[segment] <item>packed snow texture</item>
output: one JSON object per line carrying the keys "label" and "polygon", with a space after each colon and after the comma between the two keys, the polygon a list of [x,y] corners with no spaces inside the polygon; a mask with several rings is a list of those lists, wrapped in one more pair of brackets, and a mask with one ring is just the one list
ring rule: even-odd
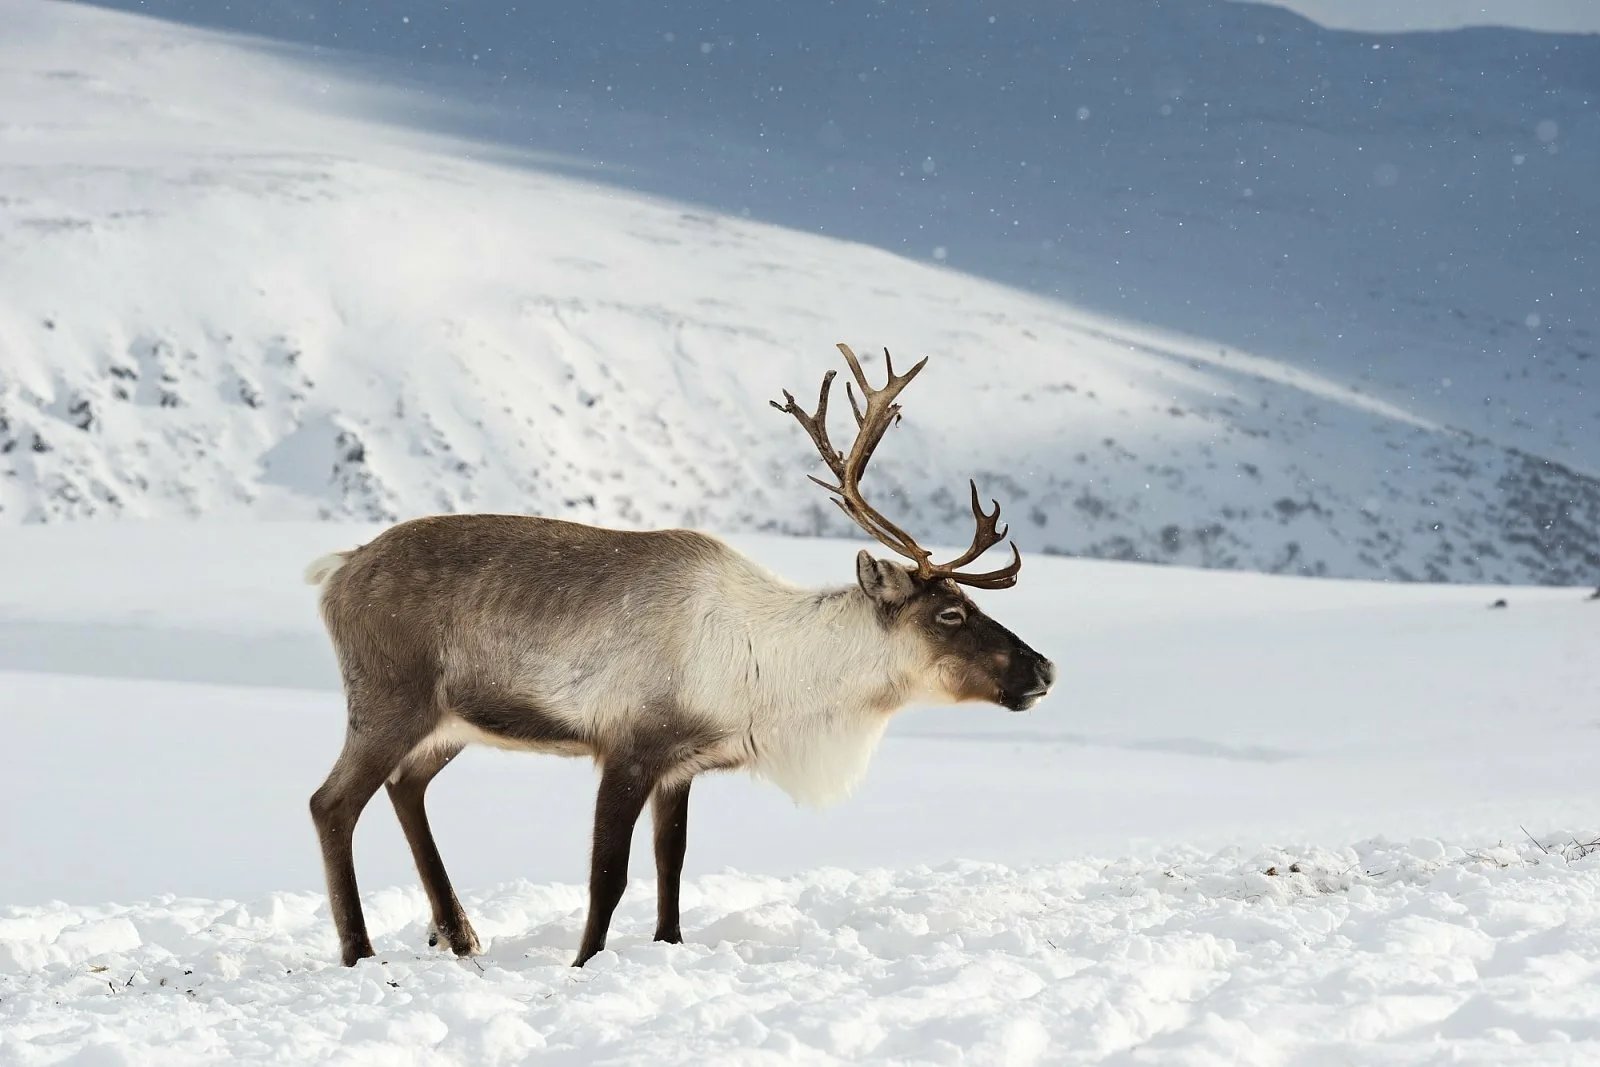
{"label": "packed snow texture", "polygon": [[613,945],[578,972],[567,965],[585,899],[577,886],[511,884],[464,899],[491,946],[475,961],[424,951],[429,911],[419,888],[372,893],[367,912],[383,958],[350,971],[324,962],[336,948],[322,897],[284,892],[240,903],[165,896],[142,904],[8,909],[0,919],[0,1060],[18,1067],[55,1063],[686,1064],[990,1064],[1143,1063],[1171,1065],[1504,1063],[1550,1065],[1594,1063],[1600,1038],[1600,857],[1547,853],[1529,843],[1469,850],[1426,842],[1242,854],[1175,853],[1147,862],[1085,860],[1025,868],[970,862],[892,871],[822,869],[788,879],[729,873],[697,879],[683,902],[695,943],[675,947],[649,943],[650,903],[638,892],[619,909]]}
{"label": "packed snow texture", "polygon": [[[1322,30],[1282,10],[1208,1],[999,6],[992,16],[834,5],[815,15],[767,5],[588,4],[540,35],[507,8],[398,4],[384,22],[359,4],[139,5],[273,35],[256,41],[82,5],[0,0],[0,523],[206,515],[386,519],[441,510],[515,510],[619,524],[838,535],[845,522],[799,474],[816,466],[801,433],[765,405],[785,387],[809,399],[837,341],[931,361],[872,476],[897,517],[932,538],[963,539],[969,474],[1006,505],[1023,550],[1299,573],[1460,581],[1591,582],[1600,570],[1600,445],[1593,219],[1600,210],[1594,96],[1600,41],[1497,31],[1373,38]],[[596,80],[598,55],[627,55]]]}
{"label": "packed snow texture", "polygon": [[[379,960],[340,968],[306,801],[334,758],[345,725],[336,672],[300,570],[317,555],[371,538],[373,525],[209,522],[91,523],[0,529],[0,699],[11,757],[0,792],[0,1063],[764,1063],[1554,1064],[1595,1062],[1600,1036],[1600,875],[1593,784],[1600,606],[1575,589],[1402,585],[1273,577],[1030,556],[1016,589],[978,595],[992,612],[1060,665],[1056,692],[1025,716],[981,706],[910,710],[895,720],[859,792],[833,809],[810,811],[743,775],[707,775],[692,801],[682,947],[650,943],[654,883],[645,824],[636,837],[632,880],[607,951],[579,972],[567,967],[582,924],[594,774],[587,762],[469,749],[429,792],[435,834],[487,953],[464,962],[427,948],[427,908],[394,818],[380,795],[361,821],[355,856]],[[848,580],[858,542],[745,536],[734,544],[790,580],[827,586]]]}

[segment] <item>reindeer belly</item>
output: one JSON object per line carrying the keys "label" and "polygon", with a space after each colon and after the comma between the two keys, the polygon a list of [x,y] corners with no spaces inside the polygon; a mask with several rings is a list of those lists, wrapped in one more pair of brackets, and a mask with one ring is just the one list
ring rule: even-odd
{"label": "reindeer belly", "polygon": [[543,700],[512,685],[476,680],[446,686],[443,698],[445,715],[433,733],[442,743],[481,744],[509,750],[543,752],[572,756],[593,755],[598,741],[593,725],[551,701]]}
{"label": "reindeer belly", "polygon": [[593,746],[579,738],[554,736],[537,730],[487,730],[453,713],[445,716],[433,732],[415,747],[409,758],[414,759],[434,751],[458,749],[475,744],[511,751],[544,753],[570,757],[590,756],[594,754]]}

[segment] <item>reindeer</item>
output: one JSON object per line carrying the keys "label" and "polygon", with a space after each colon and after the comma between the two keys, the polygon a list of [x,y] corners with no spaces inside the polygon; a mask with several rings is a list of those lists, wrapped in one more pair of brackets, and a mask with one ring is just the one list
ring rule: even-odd
{"label": "reindeer", "polygon": [[885,349],[888,383],[872,389],[852,349],[839,344],[865,405],[846,384],[858,431],[848,455],[832,447],[826,423],[834,370],[825,373],[816,412],[807,414],[787,391],[777,409],[794,417],[811,438],[835,481],[815,479],[847,515],[907,564],[857,554],[855,585],[822,590],[797,589],[714,537],[686,530],[624,531],[521,515],[442,515],[401,522],[360,547],[320,558],[305,572],[308,583],[321,586],[320,611],[339,661],[348,707],[347,734],[332,771],[310,801],[344,965],[372,956],[351,855],[356,820],[381,784],[386,787],[431,905],[434,946],[442,939],[457,955],[477,954],[481,946],[445,871],[423,804],[427,785],[469,743],[591,759],[598,765],[587,919],[574,967],[603,950],[612,916],[625,888],[632,832],[647,800],[652,808],[658,889],[656,940],[681,944],[679,893],[691,782],[702,772],[745,769],[811,806],[838,801],[859,781],[892,713],[911,703],[987,702],[1021,712],[1039,703],[1055,680],[1053,664],[983,612],[960,588],[999,589],[1014,585],[1022,563],[1014,542],[1009,565],[979,574],[962,570],[1006,537],[998,502],[986,513],[971,483],[976,532],[968,549],[944,564],[865,500],[860,483],[876,447],[901,412],[897,398],[928,360],[897,376]]}

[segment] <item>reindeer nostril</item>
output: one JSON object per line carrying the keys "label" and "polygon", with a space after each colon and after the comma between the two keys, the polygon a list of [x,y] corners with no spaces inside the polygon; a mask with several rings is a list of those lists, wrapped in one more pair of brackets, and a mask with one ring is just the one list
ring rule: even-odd
{"label": "reindeer nostril", "polygon": [[1044,659],[1036,666],[1036,673],[1040,684],[1047,687],[1053,684],[1056,677],[1056,668],[1052,661]]}

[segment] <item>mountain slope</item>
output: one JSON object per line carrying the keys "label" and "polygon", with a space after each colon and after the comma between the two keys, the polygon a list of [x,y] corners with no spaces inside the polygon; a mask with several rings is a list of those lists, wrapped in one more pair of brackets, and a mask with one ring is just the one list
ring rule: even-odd
{"label": "mountain slope", "polygon": [[587,4],[482,7],[399,0],[379,12],[318,0],[226,7],[195,0],[136,0],[139,10],[227,25],[307,44],[358,50],[326,60],[398,89],[368,101],[389,123],[474,137],[486,151],[566,155],[599,180],[932,260],[1097,311],[1263,353],[1356,386],[1445,423],[1600,474],[1593,359],[1600,334],[1600,264],[1592,221],[1600,211],[1600,38],[1497,30],[1377,36],[1324,30],[1286,11],[1211,0],[1002,0],[979,9],[945,0],[911,6],[828,4],[801,11],[780,2],[598,0]]}
{"label": "mountain slope", "polygon": [[[786,387],[809,399],[839,340],[931,361],[873,474],[879,496],[930,540],[965,541],[965,476],[1005,503],[1023,549],[1323,574],[1531,582],[1587,582],[1600,568],[1600,487],[1589,411],[1587,327],[1551,316],[1562,353],[1514,374],[1502,355],[1480,353],[1455,373],[1476,392],[1506,373],[1511,389],[1489,404],[1411,386],[1436,368],[1426,352],[1397,354],[1398,371],[1354,373],[1345,355],[1248,349],[1124,321],[873,247],[741,217],[725,198],[732,175],[779,175],[785,156],[761,165],[759,144],[711,136],[697,111],[670,124],[526,84],[492,91],[494,79],[250,42],[82,7],[0,0],[8,27],[0,64],[0,521],[208,514],[385,518],[453,508],[537,511],[608,523],[813,532],[845,529],[803,473],[815,467],[803,434],[764,403]],[[1095,244],[1109,232],[1071,237],[1085,284],[1119,254]],[[1180,255],[1151,279],[1186,278],[1186,301],[1211,291],[1205,267]],[[1440,316],[1445,342],[1501,329],[1474,311]],[[1102,151],[1073,174],[1084,185],[1137,164]],[[513,106],[549,150],[510,143],[502,126]],[[1049,287],[1004,275],[1016,258],[1000,240],[983,272],[1039,290]],[[895,200],[893,186],[867,174],[860,214]],[[700,179],[720,208],[660,197]],[[603,146],[635,144],[630,165],[607,169]],[[1508,425],[1502,404],[1541,409],[1546,418]],[[1113,79],[1090,112],[1117,113]],[[751,136],[775,111],[727,124]],[[1405,317],[1414,330],[1444,304]]]}

